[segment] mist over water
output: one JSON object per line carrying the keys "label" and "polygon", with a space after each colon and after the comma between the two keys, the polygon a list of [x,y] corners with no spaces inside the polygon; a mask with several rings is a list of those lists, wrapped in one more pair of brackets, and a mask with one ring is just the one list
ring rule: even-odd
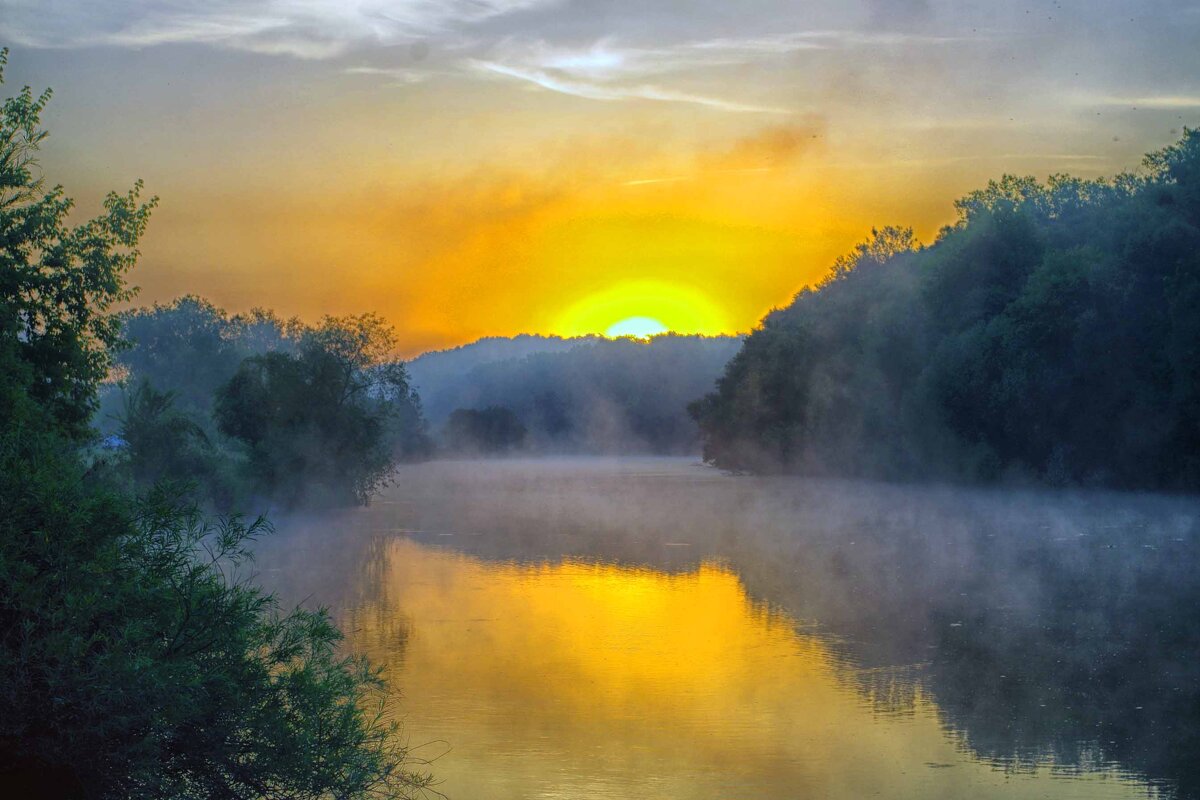
{"label": "mist over water", "polygon": [[284,519],[259,548],[261,579],[288,603],[330,604],[354,648],[386,667],[406,734],[452,798],[603,797],[1199,797],[1200,690],[1196,500],[1135,494],[961,489],[828,480],[731,476],[683,458],[589,459],[444,461],[400,469],[393,486],[366,509]]}

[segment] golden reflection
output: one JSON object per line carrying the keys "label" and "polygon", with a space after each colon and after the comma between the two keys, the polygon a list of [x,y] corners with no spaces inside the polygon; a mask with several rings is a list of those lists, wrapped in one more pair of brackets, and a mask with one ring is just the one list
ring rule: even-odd
{"label": "golden reflection", "polygon": [[451,799],[533,798],[1034,797],[1128,797],[1145,791],[1105,773],[1064,781],[1048,766],[1014,775],[975,761],[939,724],[936,706],[916,685],[906,714],[881,714],[852,671],[839,663],[827,640],[799,633],[795,621],[749,601],[736,575],[716,563],[677,575],[611,565],[573,562],[532,566],[491,563],[397,537],[381,552],[383,581],[345,621],[354,646],[387,666],[390,680],[403,692],[399,705],[408,742],[425,758],[450,749],[431,766]]}

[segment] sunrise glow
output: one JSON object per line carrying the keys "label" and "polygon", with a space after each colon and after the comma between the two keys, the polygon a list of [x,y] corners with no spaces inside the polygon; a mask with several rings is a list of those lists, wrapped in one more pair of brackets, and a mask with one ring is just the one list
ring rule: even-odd
{"label": "sunrise glow", "polygon": [[646,336],[669,331],[686,334],[717,334],[725,332],[728,323],[720,307],[703,293],[690,287],[653,281],[643,281],[616,285],[588,296],[568,307],[561,317],[555,332],[567,337],[600,333],[611,336]]}
{"label": "sunrise glow", "polygon": [[624,319],[606,329],[605,334],[610,337],[627,337],[644,338],[669,331],[663,324],[654,318],[642,316],[636,316]]}
{"label": "sunrise glow", "polygon": [[[493,335],[603,333],[629,317],[648,317],[683,333],[740,333],[825,275],[833,261],[881,224],[911,225],[925,243],[955,217],[954,199],[1002,174],[1095,176],[1124,170],[1196,119],[1196,70],[1185,61],[1165,72],[1158,53],[1194,51],[1196,13],[1180,10],[1151,33],[1140,5],[1111,26],[1088,22],[1104,13],[1085,3],[1067,16],[992,5],[984,16],[940,12],[928,3],[826,5],[822,10],[778,1],[735,15],[723,4],[696,3],[681,20],[633,6],[618,13],[588,14],[583,6],[550,2],[418,3],[395,17],[333,0],[274,5],[270,27],[252,2],[215,7],[190,0],[164,9],[108,15],[71,0],[51,16],[17,4],[0,21],[13,52],[10,85],[54,86],[56,120],[43,163],[91,212],[107,190],[140,178],[163,202],[142,245],[139,303],[197,293],[236,313],[259,305],[312,322],[327,313],[377,312],[395,325],[404,357]],[[1042,57],[1050,40],[1073,54],[1069,61]],[[643,303],[629,284],[658,286]]]}

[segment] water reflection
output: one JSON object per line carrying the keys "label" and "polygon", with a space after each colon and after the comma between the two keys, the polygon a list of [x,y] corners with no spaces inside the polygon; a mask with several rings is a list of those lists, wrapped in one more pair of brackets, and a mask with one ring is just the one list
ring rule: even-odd
{"label": "water reflection", "polygon": [[370,509],[333,518],[286,521],[260,558],[265,577],[289,597],[333,604],[357,646],[389,666],[412,744],[445,740],[453,747],[434,767],[453,798],[558,797],[1105,797],[1196,794],[1197,667],[1193,657],[1200,638],[1193,507],[1188,501],[1101,495],[971,492],[845,483],[731,478],[679,461],[434,464],[402,473],[399,487]]}

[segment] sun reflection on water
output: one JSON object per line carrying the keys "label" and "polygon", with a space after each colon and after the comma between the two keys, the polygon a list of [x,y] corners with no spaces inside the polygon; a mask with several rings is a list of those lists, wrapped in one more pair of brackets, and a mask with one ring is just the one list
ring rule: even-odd
{"label": "sun reflection on water", "polygon": [[736,574],[717,562],[680,574],[581,561],[527,565],[489,562],[395,536],[378,552],[381,579],[358,605],[344,612],[353,645],[387,667],[390,679],[403,693],[399,704],[407,737],[423,757],[438,756],[445,741],[450,747],[432,766],[445,793],[459,800],[477,798],[994,797],[1144,797],[1146,790],[1103,771],[1066,780],[1048,763],[1015,774],[978,761],[939,722],[937,706],[921,689],[920,665],[886,675],[858,673],[843,662],[834,643],[748,598]]}

